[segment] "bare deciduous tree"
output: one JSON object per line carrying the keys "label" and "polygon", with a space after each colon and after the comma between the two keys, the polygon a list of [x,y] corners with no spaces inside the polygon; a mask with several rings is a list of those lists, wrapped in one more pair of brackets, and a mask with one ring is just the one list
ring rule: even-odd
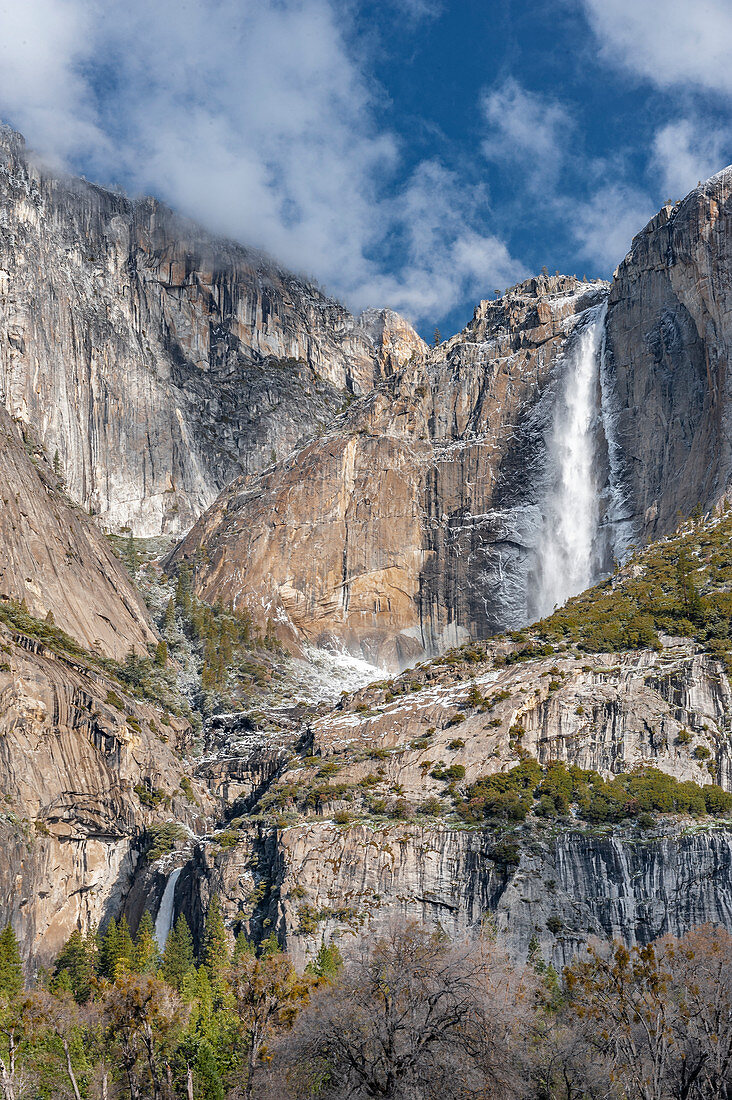
{"label": "bare deciduous tree", "polygon": [[[511,966],[494,945],[482,942],[452,948],[442,936],[413,925],[393,929],[368,952],[365,948],[348,961],[342,977],[332,989],[320,991],[299,1018],[289,1046],[288,1094],[305,1097],[401,1100],[450,1100],[490,1097],[494,1100],[523,1095],[523,1042],[533,1010],[536,983],[533,974]],[[276,1085],[282,1096],[282,1079]]]}

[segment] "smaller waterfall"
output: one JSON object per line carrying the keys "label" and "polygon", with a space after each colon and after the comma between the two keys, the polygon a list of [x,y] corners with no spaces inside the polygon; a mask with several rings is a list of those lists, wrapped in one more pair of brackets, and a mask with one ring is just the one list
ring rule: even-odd
{"label": "smaller waterfall", "polygon": [[183,868],[176,868],[168,877],[161,900],[155,923],[155,935],[160,952],[164,951],[168,936],[173,927],[174,911],[174,897],[176,884]]}
{"label": "smaller waterfall", "polygon": [[547,439],[548,493],[544,510],[540,545],[538,549],[537,587],[535,602],[538,618],[550,613],[554,608],[592,584],[596,577],[595,544],[600,518],[600,487],[597,483],[596,421],[599,402],[599,363],[606,308],[604,304],[592,308],[587,319],[572,335],[564,360],[564,370]]}

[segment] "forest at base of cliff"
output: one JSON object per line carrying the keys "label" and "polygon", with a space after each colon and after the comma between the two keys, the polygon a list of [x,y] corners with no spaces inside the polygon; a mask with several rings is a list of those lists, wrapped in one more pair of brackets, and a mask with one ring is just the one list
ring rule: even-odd
{"label": "forest at base of cliff", "polygon": [[127,1097],[131,1100],[300,1100],[384,1097],[395,1100],[668,1100],[728,1100],[732,1086],[732,935],[709,925],[641,947],[593,943],[560,977],[533,943],[524,966],[511,961],[498,944],[489,918],[479,939],[459,944],[415,924],[395,925],[378,941],[343,954],[336,943],[322,944],[316,959],[299,974],[272,936],[257,948],[241,934],[231,950],[217,897],[213,897],[199,960],[195,960],[190,932],[181,914],[160,953],[150,913],[146,911],[134,939],[125,920],[110,923],[103,935],[73,933],[50,972],[32,989],[25,988],[19,950],[10,925],[0,935],[0,1083],[4,1100]]}

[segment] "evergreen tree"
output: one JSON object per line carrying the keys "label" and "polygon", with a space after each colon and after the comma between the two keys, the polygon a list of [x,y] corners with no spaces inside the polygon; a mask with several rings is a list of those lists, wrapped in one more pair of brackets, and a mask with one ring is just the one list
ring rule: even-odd
{"label": "evergreen tree", "polygon": [[215,992],[220,992],[230,960],[228,940],[221,907],[218,895],[213,895],[209,904],[204,933],[202,960]]}
{"label": "evergreen tree", "polygon": [[235,941],[233,955],[233,962],[245,955],[252,956],[256,954],[255,946],[243,930],[238,933]]}
{"label": "evergreen tree", "polygon": [[441,341],[441,336],[439,328],[435,328],[434,333],[433,339],[433,343],[434,347],[438,347]]}
{"label": "evergreen tree", "polygon": [[191,933],[185,917],[181,912],[167,939],[163,955],[162,969],[165,980],[175,988],[178,992],[182,991],[184,980],[194,965],[193,943]]}
{"label": "evergreen tree", "polygon": [[192,602],[190,572],[187,567],[183,566],[180,568],[176,586],[175,601],[176,606],[187,616],[191,614]]}
{"label": "evergreen tree", "polygon": [[111,918],[101,939],[99,961],[99,966],[101,975],[111,980],[114,976],[114,970],[118,955],[118,940],[117,925],[115,919]]}
{"label": "evergreen tree", "polygon": [[77,1003],[86,1003],[91,995],[92,983],[95,974],[98,951],[96,937],[93,933],[86,937],[82,937],[80,930],[75,930],[68,939],[57,958],[51,987],[54,992],[66,990],[72,994]]}
{"label": "evergreen tree", "polygon": [[134,971],[139,974],[156,974],[161,962],[159,949],[155,935],[155,930],[150,911],[146,909],[141,918],[134,944],[133,965]]}
{"label": "evergreen tree", "polygon": [[123,973],[132,967],[134,956],[134,945],[126,917],[123,915],[120,920],[117,927],[118,941],[118,957],[116,963],[115,972],[121,967]]}
{"label": "evergreen tree", "polygon": [[110,921],[102,941],[100,962],[103,975],[113,981],[120,973],[124,973],[132,968],[134,957],[134,946],[126,917],[123,915],[118,924],[112,919]]}
{"label": "evergreen tree", "polygon": [[224,1091],[213,1048],[207,1040],[203,1039],[199,1044],[194,1068],[194,1096],[203,1100],[224,1100]]}
{"label": "evergreen tree", "polygon": [[306,967],[306,973],[325,983],[331,984],[339,975],[343,967],[343,958],[337,946],[323,943],[318,952],[315,959],[308,963]]}
{"label": "evergreen tree", "polygon": [[22,991],[24,985],[24,976],[18,942],[11,924],[9,922],[0,935],[0,994],[5,994],[10,1001]]}
{"label": "evergreen tree", "polygon": [[168,602],[165,612],[163,624],[163,633],[169,638],[175,627],[176,622],[175,615],[175,600],[171,597]]}
{"label": "evergreen tree", "polygon": [[166,666],[168,659],[168,647],[166,642],[164,639],[160,639],[157,644],[155,654],[155,662],[156,666],[164,668]]}

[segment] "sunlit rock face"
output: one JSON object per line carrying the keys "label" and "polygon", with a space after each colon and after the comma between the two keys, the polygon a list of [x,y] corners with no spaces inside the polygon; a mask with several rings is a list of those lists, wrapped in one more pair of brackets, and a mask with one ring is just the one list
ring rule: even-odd
{"label": "sunlit rock face", "polygon": [[130,525],[138,536],[183,532],[235,475],[262,470],[322,427],[350,394],[367,392],[377,379],[425,347],[417,335],[395,313],[376,311],[361,324],[343,306],[261,254],[213,237],[150,198],[136,202],[76,179],[60,177],[36,164],[15,132],[0,127],[0,397],[10,413],[35,425],[50,456],[57,451],[70,495],[112,528]]}
{"label": "sunlit rock face", "polygon": [[[345,947],[382,934],[395,922],[414,920],[459,939],[493,928],[514,957],[525,958],[533,938],[546,958],[561,968],[595,936],[643,944],[664,933],[681,934],[706,921],[732,929],[732,831],[728,820],[668,816],[646,829],[631,821],[611,828],[576,819],[533,819],[510,831],[513,851],[507,863],[499,852],[506,831],[487,823],[470,828],[429,816],[404,821],[372,816],[337,825],[335,813],[358,814],[358,794],[366,788],[389,801],[397,789],[412,807],[429,798],[447,804],[446,783],[432,768],[437,760],[465,768],[461,789],[480,777],[509,770],[522,759],[509,731],[522,728],[521,751],[545,764],[556,759],[609,776],[649,766],[683,781],[732,787],[731,753],[727,730],[732,694],[721,665],[686,640],[666,638],[662,649],[613,654],[559,654],[503,667],[432,665],[414,672],[418,689],[394,697],[385,683],[374,684],[309,725],[309,747],[323,766],[332,767],[340,793],[324,809],[281,829],[243,822],[236,845],[222,855],[214,837],[201,840],[180,878],[185,886],[177,901],[199,928],[208,897],[217,892],[232,923],[257,936],[274,927],[301,966],[331,939]],[[304,781],[299,759],[278,772],[282,789],[291,790]],[[232,766],[224,756],[219,766],[234,784],[247,768],[246,754]],[[252,742],[248,760],[251,775],[261,775],[262,745]],[[468,702],[474,689],[495,700],[488,712]]]}
{"label": "sunlit rock face", "polygon": [[[599,337],[596,333],[607,286],[559,276],[526,281],[495,302],[481,302],[466,330],[396,373],[356,403],[320,437],[262,476],[239,480],[226,490],[178,549],[174,561],[199,558],[195,581],[202,596],[250,607],[259,619],[270,618],[290,643],[338,644],[382,667],[396,668],[466,638],[525,623],[536,604],[545,507],[553,485],[548,453],[555,409],[570,355],[588,367],[582,425],[588,441],[581,471],[605,470],[606,450],[595,406],[599,399]],[[584,357],[571,351],[574,332],[592,328]],[[581,479],[570,470],[564,474],[582,490]],[[590,576],[595,564],[589,560],[579,573]],[[587,553],[591,555],[594,529],[588,535]],[[567,502],[578,516],[571,493]]]}
{"label": "sunlit rock face", "polygon": [[630,506],[644,534],[653,537],[670,532],[677,524],[679,513],[688,516],[697,505],[712,507],[729,494],[732,466],[730,443],[730,379],[728,366],[732,355],[732,168],[727,168],[690,193],[680,204],[664,207],[634,239],[630,251],[618,270],[609,295],[605,356],[618,393],[618,437],[626,456]]}
{"label": "sunlit rock face", "polygon": [[[0,785],[4,799],[0,825],[0,906],[3,922],[12,921],[30,972],[51,964],[70,934],[78,928],[86,932],[117,911],[133,882],[145,829],[172,819],[203,833],[210,801],[206,792],[196,785],[197,804],[191,804],[179,786],[183,770],[181,754],[188,746],[188,723],[174,718],[161,738],[158,711],[125,695],[116,682],[0,625]],[[152,806],[151,791],[159,791],[159,805]]]}
{"label": "sunlit rock face", "polygon": [[0,407],[0,601],[24,602],[31,615],[44,620],[49,613],[54,623],[87,649],[95,649],[106,656],[122,661],[133,647],[140,653],[157,640],[146,609],[126,571],[93,521],[67,499],[52,463],[35,442],[32,432],[24,433]]}

